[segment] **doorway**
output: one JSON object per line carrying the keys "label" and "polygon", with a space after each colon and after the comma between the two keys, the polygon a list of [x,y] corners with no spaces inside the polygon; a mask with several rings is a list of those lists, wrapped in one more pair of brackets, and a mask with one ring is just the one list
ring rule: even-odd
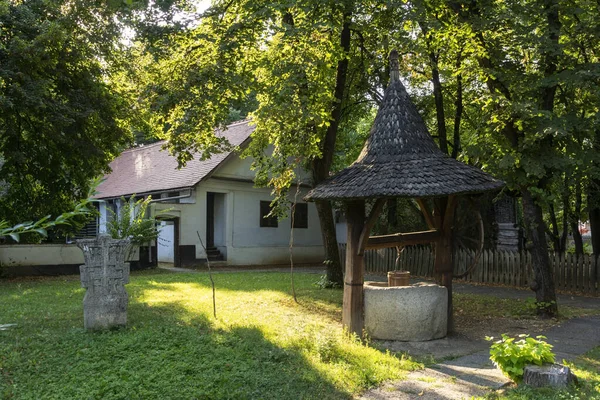
{"label": "doorway", "polygon": [[225,233],[226,223],[226,216],[225,212],[226,204],[226,193],[207,192],[206,225],[206,246],[209,259],[220,260],[224,260],[226,253]]}
{"label": "doorway", "polygon": [[159,223],[159,232],[157,240],[157,261],[161,263],[167,263],[172,264],[177,267],[179,265],[179,217],[167,220],[161,220]]}

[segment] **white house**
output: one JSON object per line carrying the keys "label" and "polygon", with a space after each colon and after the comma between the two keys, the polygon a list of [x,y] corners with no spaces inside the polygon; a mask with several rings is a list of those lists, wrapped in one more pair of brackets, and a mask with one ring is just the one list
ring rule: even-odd
{"label": "white house", "polygon": [[[105,232],[107,220],[113,215],[107,209],[119,210],[121,197],[152,195],[151,212],[155,215],[159,210],[172,209],[160,217],[162,225],[158,241],[150,253],[150,259],[184,265],[200,263],[207,259],[224,261],[229,265],[250,265],[281,264],[289,262],[290,218],[278,221],[273,218],[263,218],[270,210],[269,205],[272,199],[269,189],[253,187],[254,172],[250,170],[251,158],[241,159],[235,151],[217,154],[206,160],[192,159],[183,169],[177,169],[177,160],[162,148],[164,141],[125,151],[110,164],[112,171],[99,186],[97,198],[104,200],[100,205],[99,232]],[[294,261],[300,263],[320,263],[325,259],[317,212],[312,203],[299,202],[296,208],[294,234]],[[246,120],[231,125],[217,134],[225,136],[232,145],[243,148],[248,144],[253,128]],[[308,188],[304,188],[299,199],[306,194]]]}

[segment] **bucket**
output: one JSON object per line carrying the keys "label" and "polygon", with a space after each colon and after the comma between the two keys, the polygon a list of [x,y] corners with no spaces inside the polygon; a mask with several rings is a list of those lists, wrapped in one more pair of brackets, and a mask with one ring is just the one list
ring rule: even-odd
{"label": "bucket", "polygon": [[409,286],[410,284],[409,280],[410,276],[410,272],[408,271],[391,271],[389,272],[388,273],[388,285],[389,287],[396,286]]}

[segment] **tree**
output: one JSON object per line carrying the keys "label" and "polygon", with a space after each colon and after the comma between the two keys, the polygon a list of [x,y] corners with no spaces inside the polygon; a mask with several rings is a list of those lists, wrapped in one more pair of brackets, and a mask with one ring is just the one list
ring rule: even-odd
{"label": "tree", "polygon": [[[581,53],[569,30],[577,13],[577,7],[590,7],[582,2],[575,6],[550,0],[503,3],[488,2],[484,0],[463,7],[456,3],[448,3],[466,25],[479,49],[476,59],[488,92],[479,99],[484,115],[491,121],[483,131],[476,144],[487,152],[483,157],[511,187],[520,190],[529,247],[532,253],[535,278],[531,288],[535,290],[540,313],[547,316],[555,316],[557,311],[555,293],[549,259],[543,210],[553,199],[552,187],[558,187],[564,195],[566,187],[563,183],[573,172],[582,177],[582,159],[589,159],[591,155],[586,140],[577,140],[583,134],[589,135],[589,125],[595,119],[578,107],[573,113],[574,92],[590,92],[587,83],[580,78],[584,75],[598,76],[598,67],[580,63],[575,54]],[[593,95],[595,108],[598,104],[597,88]],[[580,23],[576,29],[586,30],[590,27]],[[568,214],[568,201],[564,201],[564,212]]]}
{"label": "tree", "polygon": [[[256,127],[251,144],[245,154],[253,157],[257,184],[272,186],[277,213],[284,213],[287,206],[287,191],[297,178],[298,167],[303,166],[311,172],[311,184],[316,185],[328,177],[334,165],[338,138],[346,133],[357,138],[355,126],[371,113],[372,104],[387,81],[377,72],[388,63],[381,50],[366,49],[378,43],[377,35],[367,34],[366,26],[373,23],[391,27],[393,9],[378,4],[376,12],[365,4],[348,0],[341,2],[304,1],[283,5],[261,1],[217,1],[207,10],[198,26],[179,36],[167,56],[152,75],[148,101],[153,110],[158,113],[157,124],[162,128],[171,151],[177,155],[181,164],[189,160],[193,153],[200,152],[204,158],[228,145],[213,134],[214,127],[223,125],[233,104],[243,102],[251,95],[256,97],[257,107],[251,115]],[[328,280],[341,285],[342,277],[331,203],[318,201],[317,205],[328,265]],[[273,156],[265,156],[265,149],[273,145]]]}
{"label": "tree", "polygon": [[104,69],[82,26],[68,15],[63,15],[58,4],[42,1],[4,4],[0,9],[0,114],[0,154],[4,159],[0,173],[7,186],[6,192],[0,199],[0,218],[11,221],[63,212],[72,208],[75,201],[87,193],[89,180],[107,170],[108,163],[130,140],[119,120],[123,114],[121,110],[125,106],[103,81]]}
{"label": "tree", "polygon": [[[404,76],[442,150],[452,156],[483,167],[505,180],[511,189],[521,194],[530,247],[534,254],[535,288],[541,314],[555,315],[556,306],[548,256],[546,219],[551,219],[550,203],[557,203],[555,215],[563,214],[563,225],[572,228],[585,200],[592,213],[597,184],[597,134],[598,78],[596,28],[593,6],[581,0],[569,5],[552,0],[522,0],[507,3],[482,0],[467,3],[448,0],[420,1],[398,4],[346,0],[342,2],[295,1],[285,4],[243,0],[214,2],[195,27],[173,36],[159,61],[148,66],[152,79],[145,97],[149,108],[157,113],[153,121],[183,165],[195,151],[206,157],[228,145],[212,133],[226,121],[233,104],[243,103],[251,94],[257,103],[251,115],[256,127],[253,143],[245,153],[254,157],[257,183],[272,186],[277,199],[283,201],[300,165],[310,169],[313,185],[320,182],[349,157],[336,158],[341,144],[356,136],[357,128],[371,113],[388,81],[387,54],[394,47],[400,48]],[[330,204],[317,204],[329,259],[334,263],[329,275],[339,283],[340,277]],[[573,174],[580,178],[579,184],[563,184]],[[272,158],[264,155],[268,145],[275,147]],[[589,181],[589,196],[580,188]]]}
{"label": "tree", "polygon": [[[90,2],[83,0],[33,0],[22,2],[0,2],[0,162],[0,174],[5,191],[0,197],[0,219],[12,223],[21,220],[59,214],[73,208],[78,199],[86,194],[90,179],[108,171],[108,163],[132,141],[129,126],[134,114],[133,101],[116,85],[109,85],[122,69],[130,67],[119,55],[122,47],[122,30],[125,24],[137,27],[139,34],[149,38],[157,33],[149,28],[156,27],[157,19],[168,20],[174,1],[159,1]],[[160,17],[153,17],[155,10],[161,10]]]}

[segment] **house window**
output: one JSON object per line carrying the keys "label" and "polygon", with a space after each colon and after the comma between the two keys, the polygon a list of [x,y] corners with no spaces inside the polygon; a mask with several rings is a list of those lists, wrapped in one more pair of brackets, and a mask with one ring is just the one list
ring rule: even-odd
{"label": "house window", "polygon": [[297,203],[294,209],[293,228],[308,228],[308,207],[307,203]]}
{"label": "house window", "polygon": [[274,228],[278,227],[278,221],[276,216],[271,216],[267,217],[271,210],[270,201],[260,201],[260,227],[274,227]]}

